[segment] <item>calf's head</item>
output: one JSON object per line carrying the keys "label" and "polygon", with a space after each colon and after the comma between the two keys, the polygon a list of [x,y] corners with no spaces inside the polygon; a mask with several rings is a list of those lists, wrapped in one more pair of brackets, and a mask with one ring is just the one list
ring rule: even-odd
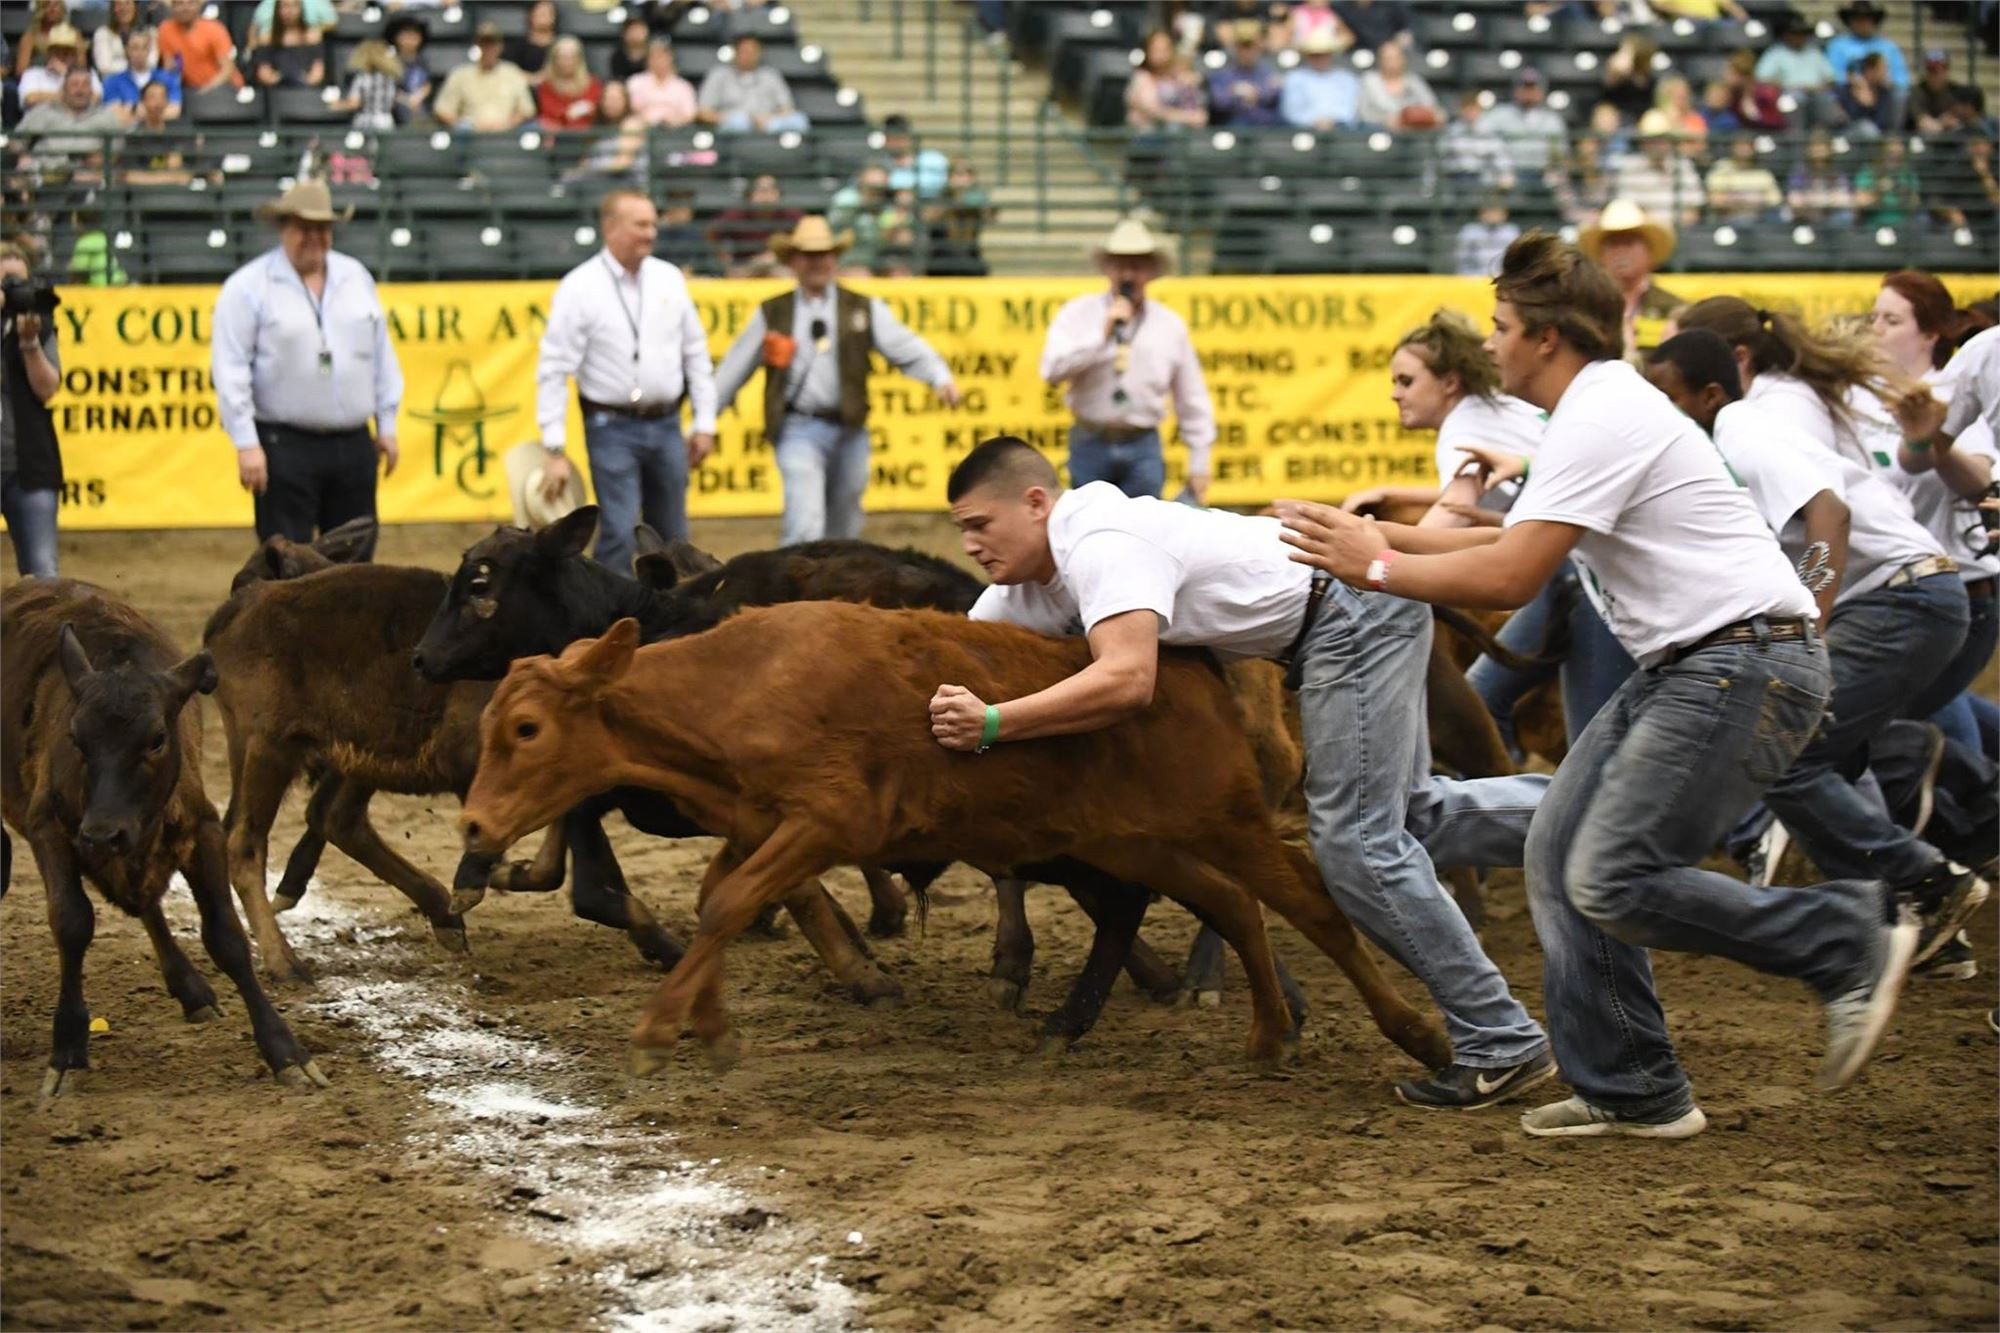
{"label": "calf's head", "polygon": [[206,650],[163,672],[124,662],[95,669],[75,631],[66,624],[60,633],[60,664],[75,701],[68,735],[81,761],[83,800],[77,832],[78,849],[87,867],[134,851],[149,843],[178,781],[182,762],[181,712],[194,692],[212,693],[218,681]]}
{"label": "calf's head", "polygon": [[482,714],[480,761],[460,817],[466,852],[497,855],[528,832],[547,824],[585,798],[618,785],[617,743],[604,711],[604,695],[630,670],[641,635],[636,620],[619,620],[601,638],[578,640],[558,658],[536,657],[514,663]]}
{"label": "calf's head", "polygon": [[280,535],[267,538],[234,577],[230,589],[232,595],[251,583],[290,580],[340,564],[366,561],[372,552],[378,531],[377,521],[361,516],[326,532],[312,542],[300,544]]}
{"label": "calf's head", "polygon": [[570,639],[561,583],[565,565],[581,557],[596,526],[598,510],[586,505],[539,531],[504,526],[466,551],[446,595],[414,651],[414,666],[429,681],[498,680],[516,658],[561,651]]}

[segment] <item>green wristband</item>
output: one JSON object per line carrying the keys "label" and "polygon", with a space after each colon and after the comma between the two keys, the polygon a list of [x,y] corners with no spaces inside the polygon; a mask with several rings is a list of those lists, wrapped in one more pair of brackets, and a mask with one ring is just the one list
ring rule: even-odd
{"label": "green wristband", "polygon": [[1934,436],[1918,440],[1905,440],[1906,445],[1912,452],[1925,453],[1932,449]]}
{"label": "green wristband", "polygon": [[1000,711],[998,705],[986,705],[979,750],[984,751],[997,742],[1000,730]]}

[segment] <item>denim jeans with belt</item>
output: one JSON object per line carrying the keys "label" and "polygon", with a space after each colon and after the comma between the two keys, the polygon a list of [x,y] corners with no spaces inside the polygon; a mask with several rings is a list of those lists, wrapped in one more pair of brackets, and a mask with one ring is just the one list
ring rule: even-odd
{"label": "denim jeans with belt", "polygon": [[644,421],[598,410],[585,413],[585,439],[595,497],[600,513],[593,558],[622,575],[633,572],[634,528],[641,519],[668,540],[687,537],[686,494],[690,467],[679,421],[673,416]]}
{"label": "denim jeans with belt", "polygon": [[5,517],[20,576],[56,577],[58,573],[57,542],[57,521],[61,495],[56,489],[27,489],[19,486],[13,473],[0,476],[0,517]]}
{"label": "denim jeans with belt", "polygon": [[[1996,617],[1995,589],[2000,580],[1991,578],[1967,584],[1969,623],[1964,643],[1956,657],[1947,664],[1926,694],[1949,697],[1928,716],[1950,739],[1978,753],[1986,750],[1978,718],[1978,705],[1991,703],[1968,694],[1968,687],[1984,671],[2000,641],[2000,617]],[[1921,699],[1913,704],[1913,711],[1928,701]]]}
{"label": "denim jeans with belt", "polygon": [[1510,751],[1518,754],[1513,714],[1521,699],[1552,672],[1559,672],[1568,741],[1573,745],[1583,729],[1637,667],[1580,588],[1580,574],[1567,559],[1537,596],[1509,617],[1495,638],[1505,647],[1520,655],[1539,656],[1549,640],[1552,620],[1566,607],[1566,653],[1559,667],[1514,669],[1483,655],[1466,671],[1467,681],[1485,703]]}
{"label": "denim jeans with belt", "polygon": [[1161,498],[1166,479],[1161,437],[1157,429],[1145,431],[1128,440],[1112,441],[1079,423],[1070,428],[1068,466],[1071,487],[1076,488],[1095,481],[1110,481],[1129,496]]}
{"label": "denim jeans with belt", "polygon": [[1752,887],[1723,874],[1697,868],[1736,815],[1793,764],[1820,721],[1834,684],[1823,645],[1794,641],[1718,645],[1632,676],[1584,731],[1561,765],[1527,837],[1525,869],[1530,910],[1544,953],[1545,1011],[1559,1066],[1576,1093],[1595,1105],[1637,1118],[1671,1118],[1693,1105],[1693,1094],[1673,1048],[1653,983],[1647,949],[1664,949],[1724,957],[1770,974],[1798,978],[1826,998],[1845,992],[1871,967],[1885,912],[1883,887],[1871,881],[1840,881],[1804,890]]}
{"label": "denim jeans with belt", "polygon": [[828,538],[858,539],[863,525],[862,500],[870,479],[871,443],[867,427],[848,428],[839,423],[796,413],[785,416],[774,451],[784,490],[781,544],[786,546]]}
{"label": "denim jeans with belt", "polygon": [[1531,820],[1550,780],[1537,774],[1460,782],[1432,775],[1424,694],[1434,619],[1430,606],[1378,592],[1359,592],[1337,582],[1331,585],[1298,654],[1301,709],[1307,755],[1306,795],[1310,838],[1326,888],[1355,926],[1423,982],[1445,1017],[1457,1062],[1476,1068],[1503,1068],[1541,1052],[1548,1039],[1486,955],[1458,906],[1439,884],[1434,865],[1518,866]]}
{"label": "denim jeans with belt", "polygon": [[1838,606],[1826,632],[1834,685],[1831,715],[1824,729],[1805,746],[1796,763],[1773,783],[1763,799],[1825,874],[1873,879],[1901,885],[1923,877],[1943,858],[1939,852],[1892,821],[1881,803],[1855,785],[1866,766],[1866,745],[1891,722],[1909,714],[1945,664],[1957,655],[1966,633],[1968,610],[1963,585],[1956,573],[1941,573],[1900,586],[1879,588]]}

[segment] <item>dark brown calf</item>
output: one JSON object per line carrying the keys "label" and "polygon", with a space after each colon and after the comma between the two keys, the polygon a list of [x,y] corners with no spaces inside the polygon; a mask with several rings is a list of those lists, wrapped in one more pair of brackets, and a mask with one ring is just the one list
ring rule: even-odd
{"label": "dark brown calf", "polygon": [[493,854],[607,784],[653,787],[728,840],[702,881],[699,929],[683,961],[665,980],[635,1031],[635,1062],[646,1073],[688,1024],[718,1059],[733,1047],[721,994],[721,949],[789,886],[840,863],[962,860],[992,873],[1068,855],[1187,903],[1235,947],[1251,980],[1253,1058],[1277,1059],[1291,1027],[1253,893],[1299,927],[1349,974],[1384,1033],[1432,1067],[1450,1059],[1444,1033],[1391,989],[1318,882],[1310,861],[1277,838],[1231,696],[1205,656],[1165,654],[1153,703],[1144,713],[1093,734],[1004,745],[980,756],[945,751],[929,736],[927,703],[939,682],[959,682],[985,698],[1018,698],[1068,677],[1088,662],[1089,645],[942,614],[805,603],[745,612],[707,633],[638,650],[639,626],[630,619],[562,654],[516,662],[482,717],[482,762],[461,814],[469,853]]}
{"label": "dark brown calf", "polygon": [[30,842],[46,889],[51,926],[61,955],[61,979],[44,1097],[62,1094],[73,1070],[89,1067],[89,1015],[82,988],[82,965],[96,922],[82,882],[88,878],[111,904],[144,922],[166,985],[192,1023],[216,1017],[215,994],[177,946],[160,908],[173,872],[184,875],[199,909],[204,947],[237,987],[248,1009],[259,1052],[281,1080],[327,1082],[258,985],[246,939],[229,899],[222,826],[203,789],[200,771],[201,722],[192,695],[214,689],[216,675],[206,653],[182,661],[170,641],[138,612],[102,589],[70,580],[19,581],[0,596],[0,814]]}

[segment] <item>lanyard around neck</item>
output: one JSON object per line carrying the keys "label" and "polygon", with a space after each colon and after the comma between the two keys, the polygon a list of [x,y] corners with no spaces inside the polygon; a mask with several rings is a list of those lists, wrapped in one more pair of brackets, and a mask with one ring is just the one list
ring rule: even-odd
{"label": "lanyard around neck", "polygon": [[607,256],[606,263],[612,274],[614,292],[620,312],[624,316],[632,334],[633,344],[632,358],[634,363],[639,363],[640,355],[641,318],[643,314],[643,260],[640,273],[632,275],[636,292],[632,307],[627,305],[620,279],[620,269],[616,261]]}

